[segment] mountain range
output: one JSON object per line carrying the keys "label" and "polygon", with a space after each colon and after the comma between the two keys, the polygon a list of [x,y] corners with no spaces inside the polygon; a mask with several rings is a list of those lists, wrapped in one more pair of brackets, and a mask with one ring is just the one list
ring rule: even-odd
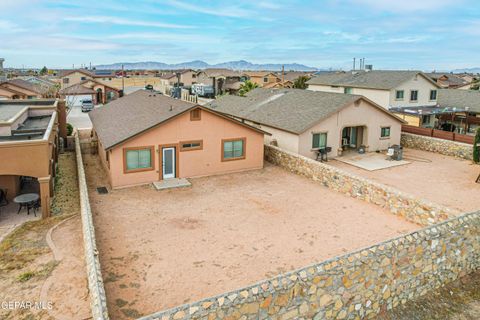
{"label": "mountain range", "polygon": [[283,65],[286,71],[317,71],[317,68],[295,63],[287,64],[257,64],[242,60],[225,62],[212,65],[200,60],[193,61],[174,64],[168,64],[161,62],[153,62],[153,61],[129,63],[130,62],[101,65],[95,66],[97,70],[121,70],[122,64],[126,70],[162,70],[185,69],[194,69],[219,68],[226,68],[234,70],[242,70],[257,71],[255,70],[281,71]]}
{"label": "mountain range", "polygon": [[480,67],[473,67],[475,68],[471,68],[457,69],[451,71],[454,73],[468,73],[479,74],[480,72]]}

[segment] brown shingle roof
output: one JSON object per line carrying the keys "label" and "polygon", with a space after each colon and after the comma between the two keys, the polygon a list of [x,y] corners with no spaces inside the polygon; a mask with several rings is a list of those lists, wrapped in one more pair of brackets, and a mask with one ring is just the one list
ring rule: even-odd
{"label": "brown shingle roof", "polygon": [[89,116],[92,121],[95,130],[104,148],[108,149],[167,120],[180,114],[194,107],[194,104],[159,94],[153,94],[143,90],[139,90],[133,93],[109,103],[104,106],[90,112]]}
{"label": "brown shingle roof", "polygon": [[198,105],[169,97],[164,95],[154,94],[143,90],[139,90],[131,94],[109,103],[104,106],[94,110],[88,113],[94,128],[104,148],[109,149],[127,140],[132,137],[142,133],[193,108],[201,108],[245,127],[262,133],[266,132],[243,123],[209,109],[206,109]]}
{"label": "brown shingle roof", "polygon": [[40,87],[33,84],[29,82],[22,79],[14,79],[4,82],[5,83],[13,85],[30,91],[39,94],[43,94],[43,93]]}
{"label": "brown shingle roof", "polygon": [[64,95],[73,95],[92,94],[96,92],[93,89],[89,88],[86,87],[79,83],[79,84],[74,85],[63,89],[59,91],[59,94]]}
{"label": "brown shingle roof", "polygon": [[403,121],[382,107],[359,95],[355,95],[296,89],[266,89],[258,88],[247,93],[246,97],[228,95],[222,97],[207,104],[206,107],[210,108],[219,112],[297,134],[301,134],[320,121],[360,99],[367,101],[374,107],[401,122]]}
{"label": "brown shingle roof", "polygon": [[369,88],[385,90],[390,90],[411,79],[418,75],[423,77],[437,87],[439,87],[437,84],[422,72],[418,71],[384,70],[376,70],[372,71],[339,72],[332,72],[320,74],[313,77],[306,83],[310,85],[322,85],[339,86],[352,87]]}

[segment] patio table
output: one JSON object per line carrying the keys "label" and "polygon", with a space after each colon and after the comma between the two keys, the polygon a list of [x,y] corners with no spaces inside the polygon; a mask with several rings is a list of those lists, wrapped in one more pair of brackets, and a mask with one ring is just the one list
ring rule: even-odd
{"label": "patio table", "polygon": [[27,208],[27,214],[28,216],[30,208],[34,209],[34,214],[36,217],[36,211],[35,204],[39,199],[39,195],[36,193],[29,193],[25,194],[22,194],[17,196],[12,200],[16,203],[19,204],[19,209],[17,213],[18,215],[23,207]]}

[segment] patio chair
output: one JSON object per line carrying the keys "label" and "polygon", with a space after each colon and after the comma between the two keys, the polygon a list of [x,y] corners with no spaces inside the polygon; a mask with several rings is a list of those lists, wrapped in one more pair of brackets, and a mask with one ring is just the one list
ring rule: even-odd
{"label": "patio chair", "polygon": [[7,196],[7,191],[6,191],[2,189],[0,189],[0,208],[8,205],[9,201],[8,203]]}

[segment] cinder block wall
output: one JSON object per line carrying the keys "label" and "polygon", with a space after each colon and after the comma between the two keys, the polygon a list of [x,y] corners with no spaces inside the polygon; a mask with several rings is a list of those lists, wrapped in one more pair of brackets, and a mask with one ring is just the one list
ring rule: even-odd
{"label": "cinder block wall", "polygon": [[461,158],[468,160],[473,160],[473,146],[468,144],[447,140],[418,135],[407,133],[402,133],[401,138],[401,144],[403,147],[427,151],[439,153],[444,155],[456,157]]}

